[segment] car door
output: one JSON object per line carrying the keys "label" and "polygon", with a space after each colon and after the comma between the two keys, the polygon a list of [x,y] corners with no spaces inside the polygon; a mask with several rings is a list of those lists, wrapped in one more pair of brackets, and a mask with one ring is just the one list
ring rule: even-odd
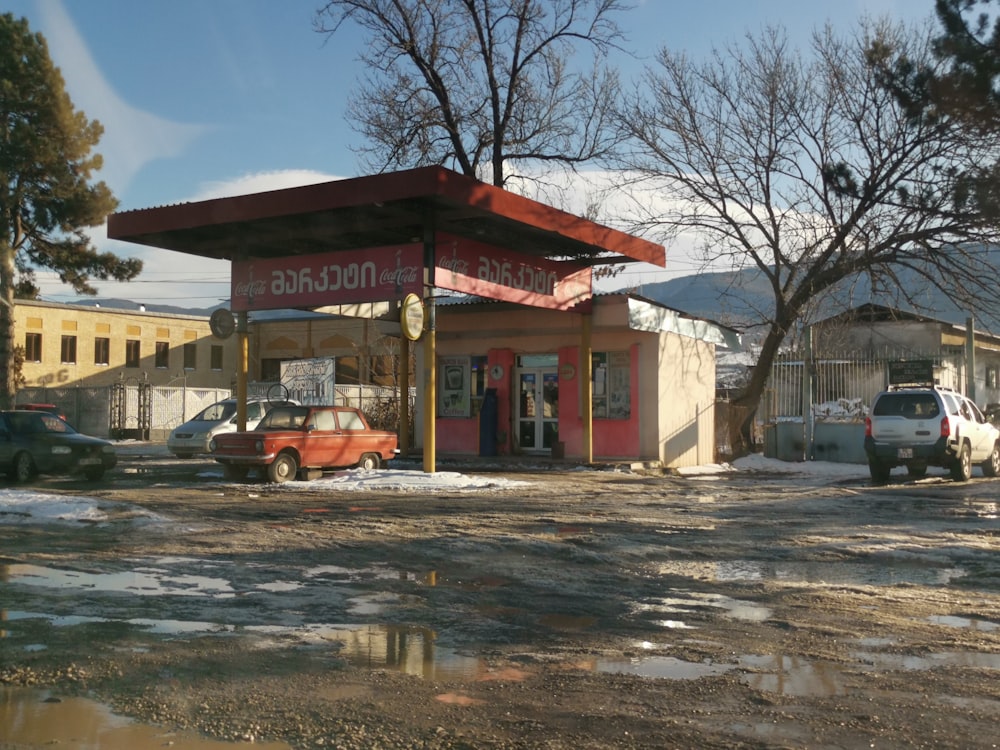
{"label": "car door", "polygon": [[346,466],[351,462],[344,460],[345,450],[345,437],[337,420],[335,409],[315,409],[310,414],[301,452],[303,466],[323,467]]}
{"label": "car door", "polygon": [[970,416],[970,429],[974,436],[971,441],[973,445],[972,451],[973,461],[978,462],[985,460],[992,453],[993,441],[993,432],[987,419],[973,402],[965,400]]}

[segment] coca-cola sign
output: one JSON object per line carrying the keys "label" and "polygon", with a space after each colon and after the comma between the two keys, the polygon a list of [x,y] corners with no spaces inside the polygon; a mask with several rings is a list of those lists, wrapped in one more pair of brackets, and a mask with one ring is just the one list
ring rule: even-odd
{"label": "coca-cola sign", "polygon": [[568,261],[554,261],[538,256],[529,256],[507,249],[444,233],[437,233],[436,238],[435,286],[498,300],[553,309],[568,309],[592,297],[592,269],[582,264]]}
{"label": "coca-cola sign", "polygon": [[237,311],[276,309],[373,302],[400,299],[411,293],[421,293],[423,278],[423,245],[418,244],[334,252],[311,255],[237,261],[232,264],[232,294],[231,309]]}

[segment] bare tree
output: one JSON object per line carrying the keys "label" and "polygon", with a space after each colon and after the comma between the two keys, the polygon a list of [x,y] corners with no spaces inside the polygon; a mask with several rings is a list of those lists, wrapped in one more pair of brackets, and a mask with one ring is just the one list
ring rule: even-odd
{"label": "bare tree", "polygon": [[987,161],[996,143],[959,129],[950,119],[912,121],[879,81],[900,55],[933,63],[930,30],[864,19],[854,34],[841,38],[828,28],[814,34],[808,57],[792,49],[783,30],[769,29],[740,47],[732,46],[698,66],[683,55],[662,50],[621,113],[620,121],[632,144],[616,164],[631,176],[632,186],[656,190],[671,208],[641,218],[642,229],[661,232],[667,240],[677,232],[699,232],[706,261],[717,268],[752,269],[774,296],[767,309],[758,310],[762,339],[760,358],[738,402],[752,418],[776,354],[811,302],[821,293],[841,289],[866,274],[874,286],[893,290],[917,309],[922,301],[916,287],[899,288],[897,277],[902,272],[950,292],[957,299],[997,300],[994,268],[985,276],[983,259],[964,244],[988,241],[992,227],[958,196],[953,184],[970,165]]}
{"label": "bare tree", "polygon": [[[328,0],[316,14],[315,29],[324,34],[346,33],[353,22],[368,34],[361,57],[369,73],[351,101],[348,117],[368,142],[359,149],[368,166],[376,171],[439,164],[502,187],[513,176],[511,164],[546,164],[572,168],[606,153],[613,144],[612,105],[618,88],[616,75],[602,64],[608,52],[617,49],[623,37],[612,16],[627,7],[622,0]],[[576,63],[574,55],[578,48],[588,48],[592,68]]]}

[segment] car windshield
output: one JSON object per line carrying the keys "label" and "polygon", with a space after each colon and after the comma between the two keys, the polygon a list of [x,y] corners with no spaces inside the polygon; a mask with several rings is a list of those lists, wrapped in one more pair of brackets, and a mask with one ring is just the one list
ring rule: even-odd
{"label": "car windshield", "polygon": [[299,429],[303,427],[308,413],[308,407],[298,406],[288,406],[271,409],[257,427],[258,430],[277,429]]}
{"label": "car windshield", "polygon": [[54,415],[42,412],[21,412],[8,414],[8,421],[13,432],[17,434],[69,433],[75,433],[74,429],[68,424]]}
{"label": "car windshield", "polygon": [[215,422],[227,420],[235,414],[237,405],[235,401],[224,401],[212,405],[208,407],[194,417],[191,421],[208,421]]}

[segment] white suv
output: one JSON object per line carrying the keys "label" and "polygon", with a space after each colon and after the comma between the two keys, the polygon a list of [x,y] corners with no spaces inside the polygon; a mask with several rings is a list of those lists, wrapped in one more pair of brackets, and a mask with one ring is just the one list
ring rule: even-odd
{"label": "white suv", "polygon": [[980,464],[985,477],[1000,476],[1000,430],[987,419],[971,400],[950,389],[932,386],[894,388],[880,393],[874,399],[866,424],[864,447],[868,458],[871,477],[874,482],[886,482],[893,467],[905,465],[910,476],[922,477],[930,465],[947,468],[955,481],[966,481],[970,478],[973,464]]}

